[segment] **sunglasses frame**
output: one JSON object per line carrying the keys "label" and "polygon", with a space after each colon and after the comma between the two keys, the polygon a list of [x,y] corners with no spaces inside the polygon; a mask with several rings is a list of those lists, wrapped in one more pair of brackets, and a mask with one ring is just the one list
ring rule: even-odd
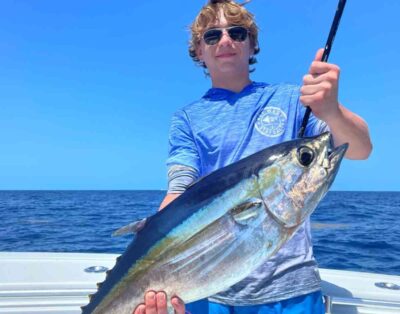
{"label": "sunglasses frame", "polygon": [[[217,28],[217,27],[206,30],[203,34],[202,38],[205,43],[206,44],[210,46],[216,45],[222,39],[223,35],[223,30],[226,30],[228,35],[233,41],[238,42],[244,42],[247,38],[249,34],[249,30],[243,26],[237,25],[232,26],[219,28]],[[246,31],[244,38],[244,39],[237,38],[233,38],[230,32],[231,30],[236,28],[240,28]],[[211,41],[206,39],[206,34],[211,31],[220,31],[216,42],[214,43]]]}

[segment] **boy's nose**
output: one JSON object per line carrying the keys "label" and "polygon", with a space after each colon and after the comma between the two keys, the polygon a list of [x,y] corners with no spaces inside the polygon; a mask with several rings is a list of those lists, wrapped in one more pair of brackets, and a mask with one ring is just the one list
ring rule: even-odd
{"label": "boy's nose", "polygon": [[231,43],[232,41],[232,40],[229,35],[226,29],[224,29],[222,33],[222,36],[220,42],[222,44]]}

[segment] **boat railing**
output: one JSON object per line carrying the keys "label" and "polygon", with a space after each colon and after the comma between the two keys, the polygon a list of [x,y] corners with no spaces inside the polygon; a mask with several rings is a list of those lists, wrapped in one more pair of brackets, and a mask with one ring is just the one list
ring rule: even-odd
{"label": "boat railing", "polygon": [[368,308],[376,310],[381,309],[379,310],[384,310],[389,311],[395,313],[400,313],[400,302],[391,302],[379,300],[372,300],[356,298],[341,297],[337,297],[326,295],[324,295],[324,299],[325,307],[326,314],[334,314],[334,306],[343,306],[354,307],[358,309],[363,308]]}

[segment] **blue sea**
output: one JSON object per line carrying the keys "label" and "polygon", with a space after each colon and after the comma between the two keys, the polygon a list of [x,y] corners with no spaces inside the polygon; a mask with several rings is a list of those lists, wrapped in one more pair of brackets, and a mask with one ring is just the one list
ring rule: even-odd
{"label": "blue sea", "polygon": [[[166,192],[162,191],[0,191],[0,251],[61,252],[71,252],[122,253],[131,240],[131,236],[112,238],[111,233],[116,229],[133,221],[154,214]],[[320,267],[382,273],[400,275],[400,192],[329,192],[312,216],[315,255]]]}

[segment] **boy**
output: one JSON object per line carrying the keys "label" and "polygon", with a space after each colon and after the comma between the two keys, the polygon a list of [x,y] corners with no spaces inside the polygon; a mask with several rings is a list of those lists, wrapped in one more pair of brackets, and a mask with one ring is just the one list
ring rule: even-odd
{"label": "boy", "polygon": [[[372,148],[366,123],[358,116],[341,105],[338,100],[339,69],[336,65],[320,62],[323,50],[318,51],[301,88],[285,84],[272,85],[250,81],[249,65],[256,63],[255,56],[259,51],[258,42],[258,29],[251,14],[243,6],[229,0],[213,0],[203,7],[191,27],[192,35],[189,52],[194,61],[206,68],[211,79],[212,87],[202,98],[178,111],[173,117],[169,140],[170,150],[167,162],[169,181],[168,192],[160,207],[164,207],[177,197],[196,179],[269,146],[296,138],[305,112],[304,106],[309,106],[313,113],[308,123],[305,136],[313,136],[327,130],[331,132],[335,147],[346,142],[350,145],[345,157],[353,159],[364,159],[368,157]],[[227,290],[202,301],[186,305],[191,314],[255,313],[308,313],[313,314],[324,313],[318,268],[313,256],[309,221],[307,221],[279,252],[247,278]],[[166,313],[165,303],[166,297],[163,292],[149,292],[145,298],[145,304],[138,307],[134,314]],[[172,302],[177,313],[184,314],[185,308],[176,296]]]}

